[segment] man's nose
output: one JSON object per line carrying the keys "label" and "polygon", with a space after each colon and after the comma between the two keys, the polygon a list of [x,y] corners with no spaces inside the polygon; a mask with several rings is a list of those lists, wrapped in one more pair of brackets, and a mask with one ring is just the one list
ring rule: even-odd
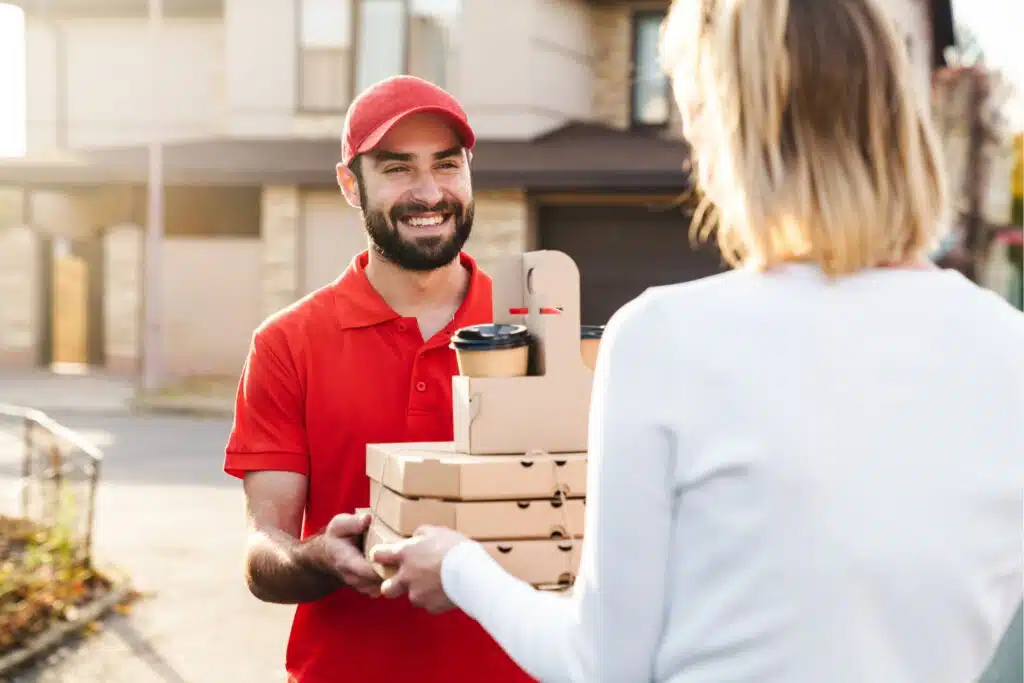
{"label": "man's nose", "polygon": [[436,181],[432,174],[423,174],[413,189],[412,195],[415,200],[428,206],[434,206],[442,200],[444,195],[440,186]]}

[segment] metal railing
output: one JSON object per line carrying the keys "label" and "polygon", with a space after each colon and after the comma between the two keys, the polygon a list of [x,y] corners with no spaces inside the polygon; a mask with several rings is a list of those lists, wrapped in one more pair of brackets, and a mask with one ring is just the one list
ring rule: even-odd
{"label": "metal railing", "polygon": [[54,420],[39,410],[10,405],[0,404],[0,436],[5,437],[0,449],[0,476],[17,489],[18,496],[16,516],[47,532],[65,534],[76,564],[80,566],[91,566],[96,500],[103,455],[100,449],[79,434]]}

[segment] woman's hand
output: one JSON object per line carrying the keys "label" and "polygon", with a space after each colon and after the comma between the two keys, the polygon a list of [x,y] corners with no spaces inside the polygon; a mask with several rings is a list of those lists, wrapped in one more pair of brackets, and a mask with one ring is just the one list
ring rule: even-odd
{"label": "woman's hand", "polygon": [[376,546],[372,552],[372,560],[383,565],[396,567],[397,573],[382,584],[381,593],[384,597],[395,598],[407,593],[412,604],[425,609],[432,614],[439,614],[454,607],[443,590],[441,578],[441,568],[443,560],[448,551],[469,539],[453,530],[445,527],[423,526],[415,530],[413,537],[394,544]]}

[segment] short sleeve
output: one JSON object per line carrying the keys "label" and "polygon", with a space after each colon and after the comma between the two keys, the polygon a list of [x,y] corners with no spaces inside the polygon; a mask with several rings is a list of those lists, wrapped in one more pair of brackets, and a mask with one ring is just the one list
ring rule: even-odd
{"label": "short sleeve", "polygon": [[288,471],[308,475],[309,471],[308,445],[304,421],[304,399],[302,386],[283,337],[276,330],[264,328],[255,334],[242,373],[236,397],[234,419],[225,452],[224,470],[229,475],[241,478],[247,471],[266,470]]}

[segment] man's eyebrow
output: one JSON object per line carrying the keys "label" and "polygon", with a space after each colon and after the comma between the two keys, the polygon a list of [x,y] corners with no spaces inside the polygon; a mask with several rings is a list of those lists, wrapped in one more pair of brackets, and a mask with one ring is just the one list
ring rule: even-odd
{"label": "man's eyebrow", "polygon": [[[408,162],[414,160],[414,154],[402,153],[385,150],[379,150],[372,153],[375,163],[381,163],[389,161],[399,161]],[[432,155],[435,160],[440,160],[458,156],[462,153],[462,146],[455,146],[451,148],[437,152]]]}
{"label": "man's eyebrow", "polygon": [[414,158],[412,154],[395,152],[384,150],[381,150],[374,152],[373,157],[376,163],[381,163],[387,161],[410,161]]}
{"label": "man's eyebrow", "polygon": [[433,155],[435,160],[439,160],[460,155],[462,152],[462,146],[457,146],[438,152]]}

